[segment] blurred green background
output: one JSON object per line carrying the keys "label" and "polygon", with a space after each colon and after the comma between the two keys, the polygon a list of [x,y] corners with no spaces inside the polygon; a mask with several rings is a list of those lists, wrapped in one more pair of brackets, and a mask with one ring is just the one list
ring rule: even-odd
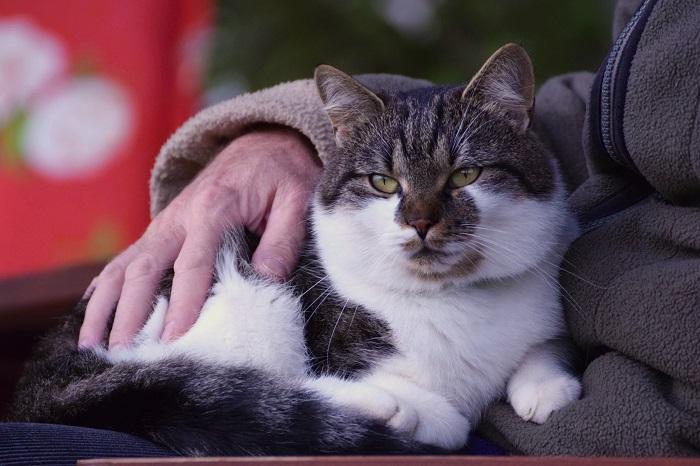
{"label": "blurred green background", "polygon": [[388,72],[424,78],[440,83],[456,83],[468,80],[491,53],[506,42],[515,41],[525,46],[533,58],[538,84],[553,75],[576,70],[596,70],[611,43],[613,0],[255,0],[220,0],[217,5],[218,11],[209,81],[215,100],[289,80],[311,77],[314,66],[320,63],[329,63],[351,73]]}

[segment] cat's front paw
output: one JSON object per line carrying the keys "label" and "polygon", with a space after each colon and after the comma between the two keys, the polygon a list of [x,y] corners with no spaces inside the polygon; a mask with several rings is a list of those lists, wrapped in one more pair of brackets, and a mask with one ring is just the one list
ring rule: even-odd
{"label": "cat's front paw", "polygon": [[368,417],[382,422],[395,431],[406,435],[422,443],[436,446],[449,450],[454,450],[463,447],[466,442],[470,428],[469,423],[465,417],[460,413],[444,398],[424,391],[417,397],[412,396],[409,390],[402,390],[398,393],[366,383],[359,383],[349,390],[336,391],[333,397],[335,402],[354,409]]}
{"label": "cat's front paw", "polygon": [[417,440],[425,444],[434,445],[447,450],[456,450],[464,447],[467,441],[470,429],[470,424],[466,417],[451,405],[448,401],[441,397],[438,401],[437,397],[426,404],[422,404],[417,408],[418,418],[418,422],[413,436]]}
{"label": "cat's front paw", "polygon": [[402,405],[396,397],[383,389],[364,382],[350,381],[329,377],[323,377],[307,383],[308,387],[322,394],[335,404],[351,409],[369,418],[382,422],[399,431],[413,433],[417,423],[417,415],[414,409],[407,405]]}
{"label": "cat's front paw", "polygon": [[421,387],[409,380],[398,376],[385,374],[372,376],[369,380],[373,385],[381,387],[396,398],[399,403],[399,412],[386,424],[398,431],[409,434],[419,442],[440,447],[449,450],[455,450],[463,447],[466,443],[470,429],[470,421],[449,401],[445,397]]}
{"label": "cat's front paw", "polygon": [[514,410],[522,419],[539,424],[545,423],[553,411],[561,409],[579,398],[581,391],[581,385],[578,379],[568,374],[562,374],[555,377],[539,381],[528,381],[509,387],[509,401]]}
{"label": "cat's front paw", "polygon": [[422,388],[404,379],[394,376],[374,376],[367,380],[357,381],[350,381],[332,377],[323,377],[305,382],[306,387],[322,395],[334,404],[351,409],[359,414],[383,423],[397,432],[404,434],[420,442],[450,450],[458,449],[464,446],[467,440],[470,427],[469,421],[445,398]]}

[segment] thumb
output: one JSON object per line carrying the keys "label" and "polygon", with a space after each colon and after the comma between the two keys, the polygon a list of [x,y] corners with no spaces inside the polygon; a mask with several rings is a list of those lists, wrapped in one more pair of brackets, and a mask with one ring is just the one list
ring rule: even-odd
{"label": "thumb", "polygon": [[309,192],[285,193],[278,191],[271,207],[266,226],[258,246],[252,258],[252,264],[259,273],[277,281],[282,281],[288,278],[296,266],[300,250],[306,235],[305,220],[308,202]]}

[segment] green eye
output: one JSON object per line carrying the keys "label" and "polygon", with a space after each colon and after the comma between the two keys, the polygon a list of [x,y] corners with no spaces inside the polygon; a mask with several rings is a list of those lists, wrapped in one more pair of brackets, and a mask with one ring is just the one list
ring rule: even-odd
{"label": "green eye", "polygon": [[397,192],[400,186],[397,180],[387,176],[378,174],[374,174],[369,176],[369,180],[372,186],[379,191],[383,193],[389,194],[393,194]]}
{"label": "green eye", "polygon": [[474,182],[478,178],[482,168],[474,167],[470,167],[465,169],[455,170],[450,177],[448,185],[452,189],[456,189],[461,188],[470,184]]}

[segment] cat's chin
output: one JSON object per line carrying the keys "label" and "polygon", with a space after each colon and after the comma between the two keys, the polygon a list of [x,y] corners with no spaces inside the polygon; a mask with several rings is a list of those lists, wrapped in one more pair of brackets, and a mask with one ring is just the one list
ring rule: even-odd
{"label": "cat's chin", "polygon": [[482,255],[475,250],[459,253],[453,253],[437,248],[426,245],[419,249],[406,254],[405,269],[417,279],[435,285],[447,286],[452,284],[470,282],[469,277],[476,272],[482,259]]}

